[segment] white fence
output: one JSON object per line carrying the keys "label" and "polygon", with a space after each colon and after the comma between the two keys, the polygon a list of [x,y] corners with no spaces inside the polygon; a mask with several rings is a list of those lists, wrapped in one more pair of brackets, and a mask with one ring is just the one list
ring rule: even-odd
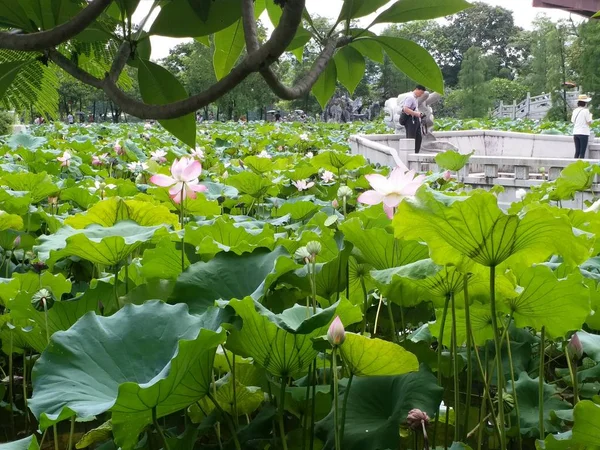
{"label": "white fence", "polygon": [[[512,119],[525,118],[539,120],[544,118],[552,106],[551,94],[544,94],[532,97],[528,92],[526,99],[517,104],[515,100],[512,105],[505,105],[501,100],[498,107],[492,111],[492,118],[508,118]],[[567,92],[566,97],[567,103],[572,110],[577,106],[577,99],[581,91]]]}

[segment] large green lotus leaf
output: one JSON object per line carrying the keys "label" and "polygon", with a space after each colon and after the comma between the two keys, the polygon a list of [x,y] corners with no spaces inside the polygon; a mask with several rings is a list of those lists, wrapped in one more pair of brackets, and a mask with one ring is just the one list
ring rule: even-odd
{"label": "large green lotus leaf", "polygon": [[371,339],[364,336],[352,333],[346,333],[345,341],[340,347],[340,352],[343,360],[348,369],[353,375],[361,377],[378,376],[394,376],[416,371],[419,369],[419,363],[415,355],[409,352],[402,347],[394,343],[375,338]]}
{"label": "large green lotus leaf", "polygon": [[45,261],[51,267],[61,258],[69,256],[77,256],[96,264],[115,265],[123,261],[126,257],[143,244],[150,241],[162,226],[143,227],[130,220],[117,222],[113,227],[105,227],[95,224],[90,225],[82,230],[77,230],[67,226],[63,227],[55,234],[48,236],[43,235],[39,237],[40,245],[33,248],[40,259]]}
{"label": "large green lotus leaf", "polygon": [[64,275],[59,273],[55,275],[47,271],[40,275],[33,272],[29,272],[22,274],[13,274],[13,283],[17,283],[18,287],[18,293],[22,294],[25,293],[32,295],[36,292],[43,288],[50,290],[57,299],[60,300],[63,294],[71,292],[72,287],[72,283],[66,279]]}
{"label": "large green lotus leaf", "polygon": [[568,432],[547,435],[544,441],[536,440],[536,450],[591,450],[596,447],[587,447],[583,444],[574,443],[572,430],[566,431]]}
{"label": "large green lotus leaf", "polygon": [[67,331],[56,333],[51,340],[51,344],[44,352],[33,368],[33,396],[29,404],[42,429],[73,416],[85,418],[112,411],[113,432],[116,444],[127,450],[131,450],[137,442],[139,433],[152,421],[152,409],[156,408],[157,418],[180,411],[208,394],[212,380],[212,367],[216,347],[224,341],[224,333],[202,328],[204,319],[188,314],[186,305],[169,305],[156,300],[140,306],[127,305],[111,317],[101,317],[89,312]]}
{"label": "large green lotus leaf", "polygon": [[573,199],[576,192],[588,190],[592,185],[595,175],[599,173],[599,167],[595,164],[593,165],[586,161],[581,160],[571,164],[562,170],[560,175],[554,182],[554,188],[550,191],[549,196],[550,200],[559,201]]}
{"label": "large green lotus leaf", "polygon": [[29,211],[29,207],[32,202],[31,193],[22,191],[11,191],[4,189],[0,189],[0,208],[6,212],[11,214],[24,215]]}
{"label": "large green lotus leaf", "polygon": [[317,241],[321,243],[321,250],[317,256],[317,262],[322,263],[330,261],[338,255],[339,251],[338,243],[332,235],[324,233],[326,232],[320,234],[314,231],[302,231],[298,237],[292,238],[285,237],[277,239],[276,244],[284,247],[292,255],[301,247],[306,246],[307,243],[311,241]]}
{"label": "large green lotus leaf", "polygon": [[315,213],[321,209],[321,207],[312,202],[308,201],[301,201],[297,202],[288,202],[284,203],[281,207],[276,210],[275,216],[280,217],[285,216],[289,214],[291,218],[296,221],[304,221],[312,217]]}
{"label": "large green lotus leaf", "polygon": [[252,170],[260,175],[266,174],[274,169],[274,163],[275,163],[272,159],[268,158],[259,157],[259,156],[252,155],[247,157],[243,160],[244,164]]}
{"label": "large green lotus leaf", "polygon": [[0,231],[4,231],[10,229],[19,230],[23,228],[23,221],[21,217],[17,215],[12,214],[8,214],[7,212],[0,210]]}
{"label": "large green lotus leaf", "polygon": [[359,321],[363,318],[359,309],[350,304],[347,300],[343,300],[324,310],[318,309],[315,315],[311,307],[297,305],[277,315],[272,313],[250,297],[240,300],[231,300],[230,305],[243,320],[242,330],[232,329],[227,344],[231,350],[240,355],[253,358],[256,363],[277,377],[287,377],[305,373],[318,353],[313,347],[312,338],[324,335],[336,314],[346,326]]}
{"label": "large green lotus leaf", "polygon": [[[473,337],[476,345],[483,345],[489,340],[493,340],[493,330],[491,324],[491,314],[489,306],[475,304],[470,307],[470,312],[471,328],[473,333]],[[467,336],[466,319],[466,314],[465,309],[456,309],[456,325],[457,345],[461,346],[466,343]],[[449,309],[444,328],[443,344],[449,347],[451,344],[452,322],[451,313]],[[443,314],[443,309],[436,309],[436,322],[428,326],[433,336],[439,337],[441,330],[441,322]]]}
{"label": "large green lotus leaf", "polygon": [[254,252],[237,255],[233,253],[219,253],[211,260],[207,262],[198,262],[191,265],[178,277],[170,303],[187,303],[192,314],[198,314],[210,307],[218,300],[240,299],[250,295],[257,300],[266,292],[274,281],[282,275],[299,267],[290,259],[286,250],[281,246],[272,251],[262,248],[257,248]]}
{"label": "large green lotus leaf", "polygon": [[[515,384],[519,405],[521,433],[528,437],[539,437],[539,378],[531,379],[526,372],[522,372]],[[562,430],[551,421],[551,412],[554,411],[572,410],[572,405],[560,398],[558,389],[555,386],[544,383],[544,427],[547,432],[555,433]],[[509,381],[507,388],[507,393],[512,393],[514,389]],[[516,421],[516,411],[512,410],[513,421]]]}
{"label": "large green lotus leaf", "polygon": [[13,135],[8,139],[7,143],[12,150],[16,150],[17,148],[22,147],[30,151],[34,151],[38,148],[47,143],[48,139],[45,137],[35,137],[29,134],[25,133],[18,133]]}
{"label": "large green lotus leaf", "polygon": [[[142,265],[141,271],[143,276],[149,279],[165,279],[174,280],[182,273],[181,256],[181,249],[177,247],[177,242],[173,239],[180,240],[172,235],[161,237],[155,248],[145,250],[141,261]],[[184,270],[190,266],[190,261],[184,252]]]}
{"label": "large green lotus leaf", "polygon": [[241,172],[241,173],[231,176],[227,179],[227,184],[228,184],[236,188],[239,192],[247,194],[256,199],[264,197],[269,189],[273,184],[268,178],[252,172]]}
{"label": "large green lotus leaf", "polygon": [[522,217],[504,214],[497,205],[497,198],[491,193],[476,191],[470,196],[453,197],[422,188],[413,199],[402,202],[393,220],[396,237],[425,241],[429,246],[433,260],[441,264],[458,263],[463,255],[485,266],[496,266],[504,262],[508,263],[517,262],[525,266],[544,261],[552,254],[560,254],[567,263],[581,263],[589,257],[589,239],[585,236],[575,237],[568,221],[565,217],[555,218],[545,208],[537,208],[528,212]]}
{"label": "large green lotus leaf", "polygon": [[195,246],[197,253],[208,259],[212,257],[221,251],[234,253],[238,255],[254,251],[257,247],[264,247],[273,250],[275,242],[274,230],[272,226],[267,225],[262,229],[252,230],[248,230],[241,226],[235,224],[232,220],[225,217],[219,217],[210,225],[203,225],[198,227],[191,225],[187,226],[185,232],[185,238],[186,242]]}
{"label": "large green lotus leaf", "polygon": [[438,166],[444,169],[454,171],[458,171],[462,169],[468,162],[470,158],[474,153],[474,151],[470,153],[466,154],[462,154],[454,150],[449,150],[435,155],[435,160]]}
{"label": "large green lotus leaf", "polygon": [[37,203],[51,195],[56,193],[60,190],[52,181],[51,177],[45,172],[42,172],[37,174],[33,173],[7,174],[2,176],[1,183],[7,186],[14,191],[25,191],[30,193],[33,203]]}
{"label": "large green lotus leaf", "polygon": [[0,450],[39,450],[39,445],[37,439],[35,435],[30,436],[16,441],[0,444]]}
{"label": "large green lotus leaf", "polygon": [[577,332],[577,335],[583,347],[584,353],[594,360],[600,363],[600,336],[598,335],[589,333],[583,330]]}
{"label": "large green lotus leaf", "polygon": [[581,275],[574,274],[565,279],[559,280],[549,267],[543,266],[536,266],[528,269],[522,274],[518,284],[524,288],[520,295],[507,301],[517,327],[531,327],[539,331],[544,326],[548,335],[554,338],[563,337],[568,331],[579,330],[585,321],[590,311],[590,302],[588,288],[583,284]]}
{"label": "large green lotus leaf", "polygon": [[[213,216],[221,213],[221,208],[217,201],[208,200],[203,195],[199,194],[196,199],[192,199],[188,198],[184,199],[184,209],[186,213],[198,216]],[[160,188],[151,188],[146,191],[156,199],[168,205],[171,211],[180,211],[180,206],[173,202],[168,193],[168,189]]]}
{"label": "large green lotus leaf", "polygon": [[106,227],[114,226],[118,222],[124,220],[131,220],[142,226],[169,225],[177,228],[179,223],[178,217],[170,212],[168,208],[162,205],[155,205],[148,202],[133,200],[125,200],[118,197],[114,197],[109,199],[101,201],[92,206],[87,212],[68,217],[63,224],[76,229],[82,229],[91,224],[97,224]]}
{"label": "large green lotus leaf", "polygon": [[427,246],[415,241],[406,241],[401,239],[397,239],[385,230],[380,228],[363,229],[361,221],[357,217],[344,222],[338,227],[344,234],[344,238],[353,244],[355,248],[359,250],[365,261],[372,265],[374,269],[381,270],[406,265],[429,257],[429,251]]}
{"label": "large green lotus leaf", "polygon": [[59,196],[60,200],[64,202],[70,201],[76,204],[81,208],[86,210],[99,201],[100,199],[99,195],[93,194],[86,188],[82,186],[73,186],[60,191]]}
{"label": "large green lotus leaf", "polygon": [[[442,398],[443,388],[437,385],[436,378],[422,365],[420,371],[397,376],[357,378],[352,383],[347,402],[345,430],[342,446],[343,450],[377,450],[398,448],[400,439],[399,434],[400,426],[406,422],[408,412],[412,409],[417,408],[427,413],[430,417],[434,417]],[[334,449],[334,433],[333,410],[329,415],[317,424],[316,435],[325,442],[324,449]]]}
{"label": "large green lotus leaf", "polygon": [[360,168],[367,165],[365,158],[361,155],[348,155],[342,152],[330,151],[323,152],[320,152],[318,155],[311,159],[311,164],[318,168],[323,168],[332,171],[337,175],[342,170],[351,170]]}
{"label": "large green lotus leaf", "polygon": [[577,443],[592,446],[589,448],[595,448],[600,442],[600,406],[591,401],[585,400],[580,402],[575,406],[574,413],[574,417],[575,423],[573,429],[573,440]]}
{"label": "large green lotus leaf", "polygon": [[204,194],[207,199],[211,200],[215,200],[220,197],[224,197],[228,198],[233,199],[237,198],[239,194],[235,187],[217,183],[207,181],[202,183],[204,185],[209,189]]}

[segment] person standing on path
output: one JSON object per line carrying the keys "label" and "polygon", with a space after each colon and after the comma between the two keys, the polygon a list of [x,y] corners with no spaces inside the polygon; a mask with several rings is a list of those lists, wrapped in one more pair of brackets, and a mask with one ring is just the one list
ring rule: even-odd
{"label": "person standing on path", "polygon": [[571,121],[574,125],[573,131],[575,147],[575,154],[574,158],[579,159],[583,159],[585,156],[591,131],[590,126],[592,122],[592,115],[587,107],[589,102],[593,99],[585,95],[580,95],[578,98],[577,108],[573,112]]}
{"label": "person standing on path", "polygon": [[417,85],[412,93],[405,98],[402,112],[407,115],[405,123],[406,134],[407,138],[411,138],[415,139],[415,153],[419,153],[421,146],[422,139],[421,120],[423,116],[421,112],[418,111],[418,98],[422,96],[425,93],[426,89],[423,85]]}

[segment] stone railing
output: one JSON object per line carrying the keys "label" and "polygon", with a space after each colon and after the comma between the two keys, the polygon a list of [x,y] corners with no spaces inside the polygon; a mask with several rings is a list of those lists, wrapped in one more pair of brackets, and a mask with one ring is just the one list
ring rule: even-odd
{"label": "stone railing", "polygon": [[[491,115],[495,118],[510,118],[514,120],[519,118],[542,119],[544,118],[552,106],[551,94],[544,94],[532,97],[528,92],[526,99],[518,103],[515,100],[512,105],[505,105],[501,100],[498,107],[492,111]],[[580,94],[580,91],[571,91],[566,94],[567,103],[572,110],[576,107],[577,99]]]}

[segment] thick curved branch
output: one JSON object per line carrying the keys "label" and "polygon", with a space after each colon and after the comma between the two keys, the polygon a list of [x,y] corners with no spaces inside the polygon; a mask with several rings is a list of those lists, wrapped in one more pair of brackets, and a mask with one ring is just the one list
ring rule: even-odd
{"label": "thick curved branch", "polygon": [[243,26],[247,51],[248,53],[252,53],[259,49],[260,44],[258,38],[256,22],[254,18],[255,13],[254,0],[242,0],[242,12]]}
{"label": "thick curved branch", "polygon": [[9,32],[0,32],[0,48],[21,51],[38,51],[54,47],[69,40],[83,31],[103,13],[113,0],[94,0],[80,12],[70,20],[49,30],[39,32],[24,34],[17,34]]}
{"label": "thick curved branch", "polygon": [[117,83],[120,75],[125,67],[131,55],[131,44],[127,41],[123,41],[119,49],[116,57],[111,67],[108,77],[113,83]]}
{"label": "thick curved branch", "polygon": [[121,108],[123,112],[136,116],[142,119],[169,119],[183,116],[202,108],[215,101],[238,85],[250,74],[258,71],[263,67],[267,67],[278,59],[292,41],[301,22],[306,0],[287,0],[279,25],[275,29],[265,44],[252,53],[247,55],[230,73],[204,92],[180,101],[162,105],[153,105],[138,101],[129,96],[118,88],[114,81],[108,75],[102,82],[102,88],[109,98]]}
{"label": "thick curved branch", "polygon": [[351,37],[344,37],[339,39],[333,38],[328,40],[319,56],[313,64],[309,72],[292,87],[288,87],[279,81],[278,77],[270,67],[263,68],[259,71],[273,92],[279,97],[284,100],[293,100],[302,97],[310,92],[311,89],[326,68],[329,62],[333,57],[336,49],[344,46],[351,42]]}
{"label": "thick curved branch", "polygon": [[55,49],[48,50],[48,58],[63,70],[75,78],[84,83],[99,89],[103,89],[103,80],[95,77],[86,71],[78,67],[75,63],[71,61]]}

